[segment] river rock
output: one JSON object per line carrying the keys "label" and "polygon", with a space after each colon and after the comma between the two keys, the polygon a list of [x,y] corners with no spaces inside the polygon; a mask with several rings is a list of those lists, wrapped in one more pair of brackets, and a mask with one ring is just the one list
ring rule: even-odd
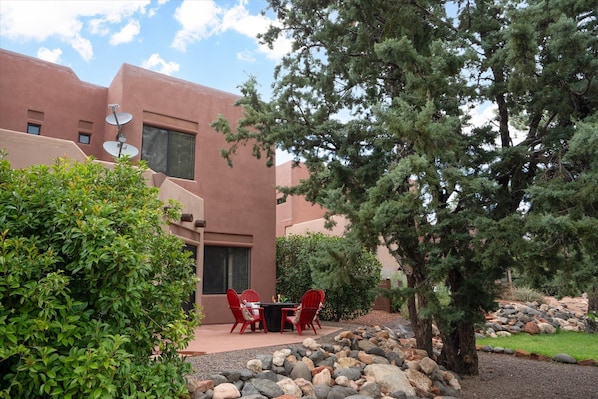
{"label": "river rock", "polygon": [[231,383],[224,383],[216,386],[213,391],[213,399],[235,399],[240,397],[241,393],[235,385]]}
{"label": "river rock", "polygon": [[523,304],[501,304],[496,312],[491,313],[486,316],[487,320],[483,328],[476,331],[478,334],[491,337],[502,336],[498,333],[502,331],[514,334],[523,331],[531,334],[546,333],[553,334],[558,329],[565,331],[585,331],[590,321],[587,316],[580,312],[574,313],[570,311],[562,304],[557,306],[545,304],[539,305],[534,302]]}
{"label": "river rock", "polygon": [[255,373],[261,373],[263,369],[262,368],[262,364],[261,360],[257,359],[252,359],[248,361],[246,365],[247,369],[248,369]]}
{"label": "river rock", "polygon": [[531,335],[535,335],[540,333],[540,330],[537,323],[533,321],[530,321],[526,323],[522,329],[522,331],[523,331]]}
{"label": "river rock", "polygon": [[407,377],[411,385],[424,392],[430,391],[432,384],[432,380],[422,372],[412,369],[408,369],[406,372]]}
{"label": "river rock", "polygon": [[268,379],[261,379],[257,378],[252,380],[251,379],[251,384],[263,395],[269,398],[272,398],[280,396],[284,394],[284,392],[280,386],[275,382]]}
{"label": "river rock", "polygon": [[[193,381],[188,381],[191,395],[195,399],[235,399],[241,396],[245,399],[283,398],[338,399],[378,399],[428,397],[451,394],[460,390],[459,382],[452,373],[441,370],[436,362],[427,356],[427,352],[416,349],[414,340],[400,338],[379,328],[363,327],[352,332],[353,339],[349,342],[339,334],[336,345],[329,344],[318,347],[306,339],[303,343],[309,346],[294,346],[276,351],[270,355],[260,355],[246,363],[246,368],[239,370],[225,370],[210,377],[211,389],[206,385],[204,393]],[[405,358],[410,358],[407,365]]]}
{"label": "river rock", "polygon": [[289,376],[293,379],[302,378],[306,380],[311,381],[312,379],[312,375],[310,370],[308,366],[305,362],[301,361],[295,364]]}
{"label": "river rock", "polygon": [[421,369],[425,374],[430,375],[434,374],[435,372],[439,370],[439,367],[437,363],[433,360],[428,357],[424,358],[420,361],[420,367]]}
{"label": "river rock", "polygon": [[331,386],[333,385],[333,381],[330,370],[327,367],[320,371],[320,372],[313,376],[312,381],[313,385],[327,385]]}
{"label": "river rock", "polygon": [[303,394],[302,390],[300,388],[295,382],[293,379],[289,378],[282,378],[277,382],[278,386],[282,389],[285,394],[296,398],[301,398]]}
{"label": "river rock", "polygon": [[408,396],[415,396],[415,391],[405,373],[398,367],[390,365],[373,364],[365,367],[364,374],[373,377],[380,387],[382,392],[386,394],[391,394],[395,392],[403,392]]}
{"label": "river rock", "polygon": [[576,359],[569,355],[565,353],[561,353],[552,357],[552,360],[563,363],[571,364],[575,364],[577,363]]}

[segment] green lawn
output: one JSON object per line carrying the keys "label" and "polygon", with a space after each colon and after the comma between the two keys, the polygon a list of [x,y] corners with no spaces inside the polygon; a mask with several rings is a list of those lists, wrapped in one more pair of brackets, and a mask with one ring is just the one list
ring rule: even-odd
{"label": "green lawn", "polygon": [[561,331],[554,334],[547,334],[531,335],[524,333],[520,333],[509,337],[487,338],[477,339],[476,343],[483,346],[488,345],[514,349],[551,357],[559,353],[566,353],[578,360],[594,359],[598,361],[598,335],[578,332],[565,332]]}

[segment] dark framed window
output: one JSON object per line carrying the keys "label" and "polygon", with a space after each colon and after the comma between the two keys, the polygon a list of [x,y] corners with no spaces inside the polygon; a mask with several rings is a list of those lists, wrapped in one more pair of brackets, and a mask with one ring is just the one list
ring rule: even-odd
{"label": "dark framed window", "polygon": [[144,125],[143,130],[141,155],[141,159],[146,161],[152,170],[166,174],[168,176],[194,180],[195,137],[195,135]]}
{"label": "dark framed window", "polygon": [[41,133],[41,125],[32,123],[28,123],[27,126],[27,133],[29,134],[40,135]]}
{"label": "dark framed window", "polygon": [[90,144],[91,140],[91,135],[86,133],[79,133],[78,142],[82,144]]}
{"label": "dark framed window", "polygon": [[203,290],[203,294],[224,294],[228,288],[232,288],[239,292],[249,288],[250,278],[250,248],[218,246],[206,246],[204,248]]}

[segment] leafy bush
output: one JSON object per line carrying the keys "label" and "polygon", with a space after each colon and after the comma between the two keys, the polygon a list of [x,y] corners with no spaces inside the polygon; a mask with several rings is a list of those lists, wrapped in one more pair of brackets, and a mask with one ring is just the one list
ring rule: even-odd
{"label": "leafy bush", "polygon": [[93,161],[74,163],[59,159],[52,167],[39,165],[21,170],[12,170],[9,162],[0,158],[0,322],[0,397],[121,398],[180,398],[186,395],[184,376],[190,366],[178,356],[178,350],[186,347],[201,316],[199,312],[187,315],[180,306],[194,288],[197,279],[191,274],[192,259],[181,250],[184,243],[164,230],[165,220],[178,216],[176,203],[166,208],[157,196],[157,189],[146,185],[143,165],[139,169],[121,159],[112,171]]}
{"label": "leafy bush", "polygon": [[320,315],[321,320],[332,320],[349,319],[365,314],[369,311],[377,293],[377,289],[380,279],[381,264],[375,255],[345,238],[328,236],[320,233],[309,233],[303,236],[295,235],[277,238],[277,271],[276,290],[293,301],[298,302],[305,291],[312,288],[325,290],[326,294],[325,306]]}

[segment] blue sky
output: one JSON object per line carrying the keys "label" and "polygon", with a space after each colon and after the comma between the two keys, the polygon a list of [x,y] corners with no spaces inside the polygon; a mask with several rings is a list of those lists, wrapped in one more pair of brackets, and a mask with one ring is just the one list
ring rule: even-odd
{"label": "blue sky", "polygon": [[124,62],[199,84],[237,94],[238,86],[250,76],[256,76],[261,85],[261,91],[267,94],[275,64],[290,47],[290,42],[281,39],[273,50],[259,44],[255,35],[265,31],[270,24],[275,23],[272,14],[260,15],[267,6],[266,0],[162,0],[100,1],[0,0],[0,48],[12,51],[70,67],[81,80],[106,87]]}

